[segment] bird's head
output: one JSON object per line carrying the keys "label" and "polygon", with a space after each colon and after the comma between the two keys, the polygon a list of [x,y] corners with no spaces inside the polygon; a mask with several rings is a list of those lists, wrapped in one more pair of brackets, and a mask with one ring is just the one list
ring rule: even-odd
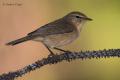
{"label": "bird's head", "polygon": [[72,12],[68,14],[64,17],[67,22],[76,26],[82,25],[83,24],[87,21],[92,21],[92,19],[88,17],[84,14],[80,12],[76,11],[74,12]]}

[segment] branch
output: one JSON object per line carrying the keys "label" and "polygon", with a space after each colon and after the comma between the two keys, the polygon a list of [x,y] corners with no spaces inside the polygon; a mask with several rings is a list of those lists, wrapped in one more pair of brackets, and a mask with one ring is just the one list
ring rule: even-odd
{"label": "branch", "polygon": [[24,75],[25,75],[25,74],[40,68],[43,66],[50,64],[57,64],[59,62],[65,61],[64,60],[69,62],[76,59],[83,59],[81,60],[88,58],[88,59],[95,58],[101,58],[106,57],[104,58],[109,57],[107,58],[112,57],[120,57],[120,49],[111,49],[107,50],[105,49],[103,50],[93,51],[89,51],[81,52],[83,51],[79,52],[68,52],[58,55],[57,54],[52,56],[48,56],[47,58],[43,58],[42,60],[39,60],[34,63],[27,66],[23,68],[13,72],[5,73],[1,75],[0,76],[0,80],[13,80],[18,77],[20,77]]}

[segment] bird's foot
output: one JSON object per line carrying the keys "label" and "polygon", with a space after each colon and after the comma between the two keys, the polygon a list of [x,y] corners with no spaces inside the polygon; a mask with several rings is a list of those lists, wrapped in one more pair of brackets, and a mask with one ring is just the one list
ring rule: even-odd
{"label": "bird's foot", "polygon": [[48,57],[54,56],[55,54],[53,52],[49,54]]}
{"label": "bird's foot", "polygon": [[67,53],[72,53],[70,51],[61,49],[56,47],[54,47],[54,49]]}

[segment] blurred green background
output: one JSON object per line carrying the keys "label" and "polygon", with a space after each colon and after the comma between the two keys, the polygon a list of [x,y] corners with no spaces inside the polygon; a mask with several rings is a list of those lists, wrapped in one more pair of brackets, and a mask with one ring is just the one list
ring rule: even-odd
{"label": "blurred green background", "polygon": [[[120,42],[119,44],[120,38],[120,0],[0,0],[0,35],[1,33],[0,40],[0,74],[5,73],[3,72],[13,71],[21,68],[36,61],[37,60],[47,56],[49,54],[47,50],[42,43],[35,42],[29,41],[25,43],[13,47],[7,46],[5,46],[5,43],[18,38],[22,37],[28,33],[45,24],[61,17],[72,11],[79,11],[84,13],[88,16],[93,19],[93,21],[87,23],[81,33],[81,36],[73,43],[62,48],[64,49],[74,51],[78,51],[106,49],[115,48],[120,48]],[[49,65],[42,67],[42,68],[27,74],[26,75],[22,77],[17,79],[18,80],[120,80],[120,59],[118,58],[106,58],[101,59],[94,59],[88,60],[90,59],[72,61],[71,63],[65,62],[60,63],[55,65]],[[8,3],[12,4],[15,3],[15,5],[3,5]],[[16,5],[20,3],[22,5]]]}

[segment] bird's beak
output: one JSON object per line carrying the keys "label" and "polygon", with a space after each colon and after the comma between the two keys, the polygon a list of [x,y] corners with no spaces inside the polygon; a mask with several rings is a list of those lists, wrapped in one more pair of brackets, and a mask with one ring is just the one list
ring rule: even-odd
{"label": "bird's beak", "polygon": [[83,19],[86,19],[84,20],[92,21],[93,19],[87,17]]}

